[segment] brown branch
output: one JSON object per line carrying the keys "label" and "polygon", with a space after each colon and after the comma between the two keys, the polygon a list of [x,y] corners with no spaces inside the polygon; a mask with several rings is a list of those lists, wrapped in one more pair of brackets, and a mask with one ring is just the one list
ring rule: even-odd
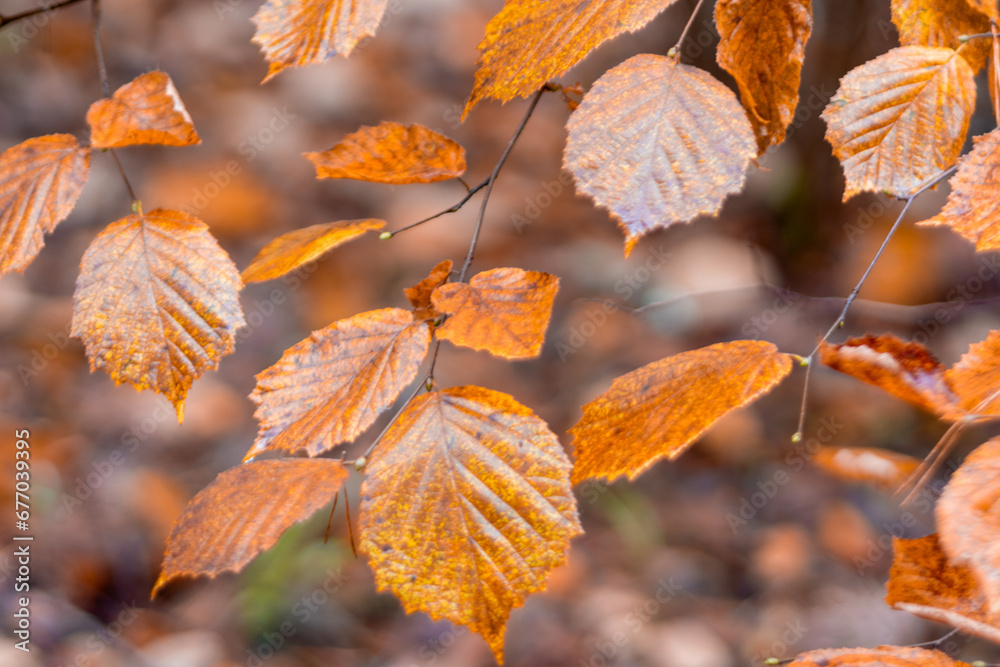
{"label": "brown branch", "polygon": [[21,20],[30,18],[39,14],[46,13],[68,6],[75,4],[82,0],[63,0],[54,4],[24,11],[20,13],[8,16],[4,16],[0,13],[0,28]]}

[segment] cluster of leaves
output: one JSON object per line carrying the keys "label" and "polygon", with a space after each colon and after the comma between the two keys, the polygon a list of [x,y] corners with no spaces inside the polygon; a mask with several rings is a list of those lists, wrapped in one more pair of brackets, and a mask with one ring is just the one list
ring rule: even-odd
{"label": "cluster of leaves", "polygon": [[[293,524],[309,517],[338,494],[349,474],[347,462],[323,456],[367,431],[411,385],[416,385],[367,454],[353,463],[365,475],[357,534],[380,588],[394,591],[406,609],[464,624],[484,636],[501,662],[507,617],[564,560],[571,538],[581,532],[571,485],[590,479],[634,478],[662,458],[676,458],[719,418],[769,392],[798,364],[814,358],[935,413],[958,428],[1000,412],[1000,332],[995,332],[946,370],[921,346],[888,336],[868,336],[833,346],[826,342],[844,315],[806,358],[780,351],[772,343],[744,340],[720,343],[658,360],[617,379],[571,430],[576,458],[572,463],[547,425],[512,397],[480,386],[436,388],[433,369],[441,340],[513,360],[539,356],[559,283],[554,275],[502,267],[467,278],[482,216],[459,274],[446,259],[405,294],[412,308],[383,308],[335,322],[288,349],[277,363],[259,374],[252,394],[260,430],[243,463],[223,473],[193,499],[173,529],[157,591],[179,576],[238,571]],[[680,62],[679,51],[633,56],[601,76],[568,119],[564,163],[580,191],[611,212],[624,231],[626,254],[650,231],[718,212],[728,195],[738,192],[754,159],[783,141],[797,103],[805,46],[812,29],[811,0],[717,0],[718,63],[737,80],[739,96],[707,72]],[[955,169],[975,104],[975,75],[989,62],[990,89],[996,98],[1000,41],[966,40],[963,35],[989,32],[998,18],[996,4],[982,0],[891,0],[901,45],[848,73],[821,117],[846,178],[845,200],[859,192],[886,192],[909,202],[955,171],[947,207],[924,224],[947,225],[985,250],[1000,247],[1000,129],[983,135]],[[144,215],[136,202],[135,213],[101,231],[84,256],[75,299],[73,334],[84,339],[93,368],[105,368],[114,379],[165,394],[179,410],[192,381],[232,349],[234,331],[244,323],[238,302],[241,276],[198,219],[162,208]],[[28,140],[0,155],[0,224],[6,241],[0,271],[23,270],[41,248],[43,236],[68,215],[84,187],[91,150],[145,143],[186,146],[199,140],[176,91],[165,73],[145,74],[90,109],[91,145],[62,134]],[[899,607],[1000,641],[1000,566],[993,499],[1000,440],[976,449],[955,476],[938,505],[939,535],[898,543],[888,600]],[[467,114],[483,99],[511,100],[557,88],[549,83],[609,39],[642,28],[674,0],[509,0],[487,27]],[[269,0],[253,18],[272,77],[285,69],[348,54],[379,27],[389,0]],[[425,127],[387,122],[355,132],[327,151],[307,153],[320,178],[349,178],[385,183],[425,183],[460,177],[466,169],[464,149]],[[242,283],[274,279],[367,232],[384,230],[385,220],[340,221],[296,230],[269,243],[242,274]],[[889,452],[830,450],[820,460],[837,474],[894,485],[917,465]],[[883,647],[808,652],[795,665],[893,662],[950,665],[950,657],[924,649]],[[469,191],[491,190],[506,152],[486,182]]]}

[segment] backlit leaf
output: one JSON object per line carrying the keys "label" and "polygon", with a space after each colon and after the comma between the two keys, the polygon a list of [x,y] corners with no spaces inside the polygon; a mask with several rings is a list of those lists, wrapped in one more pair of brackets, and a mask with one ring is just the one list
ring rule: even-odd
{"label": "backlit leaf", "polygon": [[348,477],[348,472],[340,462],[327,459],[273,459],[243,464],[222,473],[192,499],[175,523],[168,540],[162,571],[152,591],[153,596],[168,583],[181,576],[215,576],[225,571],[238,572],[260,553],[270,548],[289,527],[308,518],[332,500]]}
{"label": "backlit leaf", "polygon": [[474,88],[465,110],[466,115],[482,98],[493,98],[504,102],[532,94],[550,79],[560,75],[581,60],[592,50],[604,42],[624,33],[637,31],[672,4],[675,0],[506,0],[504,8],[488,23],[485,36],[479,47],[480,55]]}
{"label": "backlit leaf", "polygon": [[242,274],[243,283],[259,282],[274,279],[316,259],[332,249],[364,234],[368,231],[382,229],[385,225],[385,221],[374,219],[363,219],[314,225],[281,235],[269,243],[261,250]]}
{"label": "backlit leaf", "polygon": [[893,538],[893,563],[889,578],[886,602],[898,609],[961,629],[1000,643],[1000,631],[986,612],[986,600],[970,569],[965,566],[951,564],[941,549],[937,534],[916,539]]}
{"label": "backlit leaf", "polygon": [[316,166],[317,178],[345,178],[391,184],[426,183],[440,181],[460,176],[466,170],[465,151],[461,146],[449,138],[421,125],[407,125],[386,121],[374,127],[364,126],[324,152],[311,152],[303,154]]}
{"label": "backlit leaf", "polygon": [[559,283],[558,278],[547,273],[511,268],[497,268],[477,274],[467,283],[451,283],[440,286],[431,296],[434,307],[450,316],[437,330],[438,337],[458,345],[488,352],[498,356],[513,359],[533,358],[540,354]]}
{"label": "backlit leaf", "polygon": [[812,461],[827,472],[842,480],[874,485],[885,490],[892,491],[898,488],[920,463],[918,459],[892,451],[878,448],[823,446],[815,454]]}
{"label": "backlit leaf", "polygon": [[961,151],[974,105],[976,91],[973,71],[965,60],[952,49],[940,47],[904,46],[892,50],[852,70],[841,80],[840,87],[822,115],[827,124],[826,137],[843,166],[846,182],[844,201],[861,191],[884,191],[898,197],[906,197],[927,180],[953,164]]}
{"label": "backlit leaf", "polygon": [[587,194],[617,217],[626,235],[626,256],[642,234],[699,216],[716,214],[727,196],[742,189],[747,165],[758,154],[753,130],[740,103],[729,89],[701,69],[677,63],[673,58],[639,54],[602,75],[567,122],[568,135],[563,166],[573,174],[578,191]]}
{"label": "backlit leaf", "polygon": [[676,459],[700,435],[724,415],[751,402],[771,389],[790,372],[792,358],[768,342],[740,340],[710,346],[661,359],[616,379],[608,391],[583,407],[583,418],[571,429],[576,453],[573,481],[578,483],[590,478],[614,479],[622,474],[633,479],[662,458]]}
{"label": "backlit leaf", "polygon": [[250,397],[258,405],[255,415],[260,422],[256,442],[246,455],[248,459],[265,450],[305,450],[313,457],[341,443],[351,441],[371,425],[380,413],[391,406],[400,393],[414,378],[426,354],[430,341],[429,325],[415,320],[410,312],[395,307],[360,314],[331,324],[288,349],[277,363],[257,375],[257,385]]}
{"label": "backlit leaf", "polygon": [[789,667],[970,667],[967,663],[954,660],[944,653],[939,651],[915,647],[891,646],[880,646],[876,648],[819,649],[800,654],[786,666]]}
{"label": "backlit leaf", "polygon": [[59,134],[29,139],[0,153],[0,275],[13,271],[23,272],[44,245],[44,235],[50,232],[69,215],[81,194],[89,173],[90,148],[80,147],[73,135]]}
{"label": "backlit leaf", "polygon": [[426,278],[416,285],[403,290],[405,295],[413,306],[414,312],[413,316],[415,320],[434,320],[442,314],[432,304],[432,293],[449,279],[453,264],[451,260],[444,260],[434,267]]}
{"label": "backlit leaf", "polygon": [[985,340],[971,345],[969,351],[946,373],[946,377],[960,400],[961,406],[971,414],[982,415],[1000,415],[1000,330],[995,330],[990,332]]}
{"label": "backlit leaf", "polygon": [[780,144],[784,139],[787,126],[791,123],[797,103],[805,46],[812,29],[812,0],[718,0],[715,10],[715,18],[720,37],[717,53],[718,64],[735,78],[740,90],[740,98],[755,131],[759,153],[763,153],[769,146]]}
{"label": "backlit leaf", "polygon": [[74,297],[72,335],[83,339],[92,370],[103,367],[117,384],[128,382],[139,390],[150,388],[172,400],[182,420],[184,398],[194,379],[217,366],[220,358],[234,349],[235,331],[245,324],[239,301],[240,273],[200,220],[184,212],[158,209],[144,215],[133,214],[111,224],[94,239],[84,255]]}
{"label": "backlit leaf", "polygon": [[375,35],[388,4],[388,0],[268,0],[257,12],[252,19],[257,28],[252,41],[260,46],[270,66],[266,81],[285,68],[320,63],[339,55],[348,56],[363,38]]}
{"label": "backlit leaf", "polygon": [[369,556],[379,590],[392,589],[408,612],[423,611],[436,619],[446,619],[467,626],[485,637],[501,664],[505,625],[511,609],[521,605],[528,594],[544,588],[548,573],[565,561],[570,538],[581,532],[569,479],[571,464],[556,437],[541,419],[508,395],[477,387],[466,386],[422,394],[408,406],[372,454],[362,490],[362,513],[359,522],[360,550]]}
{"label": "backlit leaf", "polygon": [[[897,28],[901,45],[949,47],[957,50],[962,44],[958,38],[963,35],[989,32],[989,17],[965,0],[891,0],[892,21]],[[979,72],[986,60],[991,45],[988,40],[973,40],[962,49],[961,55],[966,58],[974,72]]]}
{"label": "backlit leaf", "polygon": [[191,118],[169,76],[162,71],[153,71],[142,75],[117,90],[111,98],[103,99],[92,104],[87,114],[87,121],[91,129],[91,145],[95,148],[110,148],[141,144],[153,144],[177,146],[195,145],[201,142]]}

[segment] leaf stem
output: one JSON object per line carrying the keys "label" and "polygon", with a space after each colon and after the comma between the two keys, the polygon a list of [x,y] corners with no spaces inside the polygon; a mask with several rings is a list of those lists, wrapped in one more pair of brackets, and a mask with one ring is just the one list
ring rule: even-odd
{"label": "leaf stem", "polygon": [[31,10],[27,10],[14,15],[6,16],[0,15],[0,28],[17,21],[29,18],[39,14],[50,12],[79,2],[82,0],[64,0],[45,6],[36,8]]}
{"label": "leaf stem", "polygon": [[698,0],[698,1],[687,22],[678,40],[670,51],[670,54],[679,58],[683,41],[684,41],[693,25],[695,19],[699,13],[705,0]]}

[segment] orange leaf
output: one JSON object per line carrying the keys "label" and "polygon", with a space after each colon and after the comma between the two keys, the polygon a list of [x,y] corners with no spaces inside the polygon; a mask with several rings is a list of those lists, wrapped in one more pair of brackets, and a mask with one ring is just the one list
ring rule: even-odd
{"label": "orange leaf", "polygon": [[507,395],[478,387],[465,386],[423,394],[407,407],[372,454],[362,492],[362,513],[359,522],[360,550],[368,555],[380,590],[393,590],[408,612],[421,611],[465,625],[484,636],[501,664],[505,625],[511,609],[521,605],[528,594],[544,588],[549,571],[564,563],[570,539],[581,532],[569,479],[570,463],[556,437],[539,417]]}
{"label": "orange leaf", "polygon": [[451,260],[444,260],[434,267],[426,278],[416,285],[403,290],[405,295],[414,307],[413,315],[415,320],[434,320],[442,314],[432,305],[432,292],[445,283],[450,275],[453,264]]}
{"label": "orange leaf", "polygon": [[138,390],[150,388],[172,400],[182,421],[184,398],[194,379],[217,366],[220,357],[233,351],[235,331],[245,324],[239,301],[240,280],[238,270],[212,237],[204,223],[184,212],[158,209],[144,215],[132,214],[109,225],[94,239],[84,255],[74,297],[72,335],[83,339],[92,369],[105,368],[117,385],[128,381]]}
{"label": "orange leaf", "polygon": [[334,323],[289,348],[277,363],[257,375],[257,385],[250,397],[258,405],[255,415],[260,423],[255,443],[246,455],[246,460],[265,450],[305,450],[313,457],[341,443],[352,440],[372,424],[379,414],[392,405],[400,393],[414,378],[427,352],[430,341],[429,325],[424,322],[416,322],[410,312],[395,307],[360,314]]}
{"label": "orange leaf", "polygon": [[837,370],[880,388],[900,398],[942,417],[954,419],[963,413],[943,366],[922,344],[906,342],[891,334],[876,336],[870,334],[860,337],[852,338],[842,344],[836,345],[820,342],[820,358],[823,363]]}
{"label": "orange leaf", "polygon": [[299,66],[320,63],[339,55],[349,56],[361,40],[376,33],[388,4],[388,0],[268,0],[257,12],[252,19],[257,28],[252,41],[260,46],[270,66],[265,82],[287,67]]}
{"label": "orange leaf", "polygon": [[769,342],[738,340],[693,350],[659,360],[616,379],[608,391],[583,407],[583,418],[571,429],[577,458],[573,473],[574,484],[590,478],[614,479],[622,474],[633,479],[661,458],[675,459],[699,436],[724,415],[755,400],[778,384],[791,370],[791,356],[780,352]]}
{"label": "orange leaf", "polygon": [[[989,18],[986,14],[971,6],[967,0],[891,0],[892,20],[898,30],[901,45],[949,47],[958,50],[963,44],[958,38],[963,35],[989,32]],[[961,53],[968,61],[974,72],[978,72],[985,63],[991,44],[985,40],[973,40],[964,47]]]}
{"label": "orange leaf", "polygon": [[89,173],[90,149],[80,146],[72,135],[58,134],[29,139],[4,151],[0,157],[0,275],[13,271],[23,272],[44,245],[44,234],[49,233],[69,215],[81,194]]}
{"label": "orange leaf", "polygon": [[485,37],[479,46],[480,54],[474,89],[464,111],[463,118],[481,99],[490,98],[506,101],[532,94],[550,79],[560,75],[581,60],[600,44],[621,34],[639,30],[675,1],[673,0],[507,0],[504,7],[487,25]]}
{"label": "orange leaf", "polygon": [[968,567],[950,564],[940,547],[938,535],[934,534],[918,539],[893,539],[894,558],[889,578],[886,602],[898,609],[939,622],[949,624],[962,630],[1000,643],[1000,631],[986,613],[984,595],[979,589],[974,576]]}
{"label": "orange leaf", "polygon": [[910,456],[879,448],[849,447],[837,447],[823,446],[817,451],[813,459],[816,464],[827,472],[842,480],[871,484],[889,491],[897,489],[908,476],[916,469],[920,461]]}
{"label": "orange leaf", "polygon": [[918,224],[927,225],[946,225],[962,236],[975,243],[977,251],[1000,249],[1000,162],[1000,129],[995,129],[987,134],[975,137],[973,150],[961,159],[956,174],[950,179],[951,191],[946,205],[938,215]]}
{"label": "orange leaf", "polygon": [[212,578],[225,571],[238,572],[260,553],[272,547],[289,527],[310,517],[337,494],[349,474],[340,462],[327,459],[272,459],[243,464],[224,472],[193,498],[175,523],[168,539],[163,567],[151,594],[154,598],[160,590],[177,577],[206,575]]}
{"label": "orange leaf", "polygon": [[91,145],[96,148],[111,148],[142,144],[181,146],[199,144],[201,140],[194,127],[191,118],[169,76],[162,71],[153,71],[142,75],[117,90],[111,98],[103,99],[92,104],[87,114],[87,121],[91,129]]}
{"label": "orange leaf", "polygon": [[985,340],[971,345],[969,350],[952,368],[947,371],[945,376],[959,398],[961,406],[970,413],[976,415],[1000,415],[1000,330],[995,330],[990,332]]}
{"label": "orange leaf", "polygon": [[259,282],[274,279],[316,259],[332,249],[362,235],[368,231],[382,229],[386,223],[376,219],[363,219],[314,225],[281,235],[269,243],[261,250],[242,274],[243,283]]}
{"label": "orange leaf", "polygon": [[715,17],[720,37],[717,53],[718,64],[734,77],[739,87],[741,100],[756,134],[758,153],[762,154],[769,146],[780,144],[784,139],[787,126],[791,123],[797,103],[805,46],[812,29],[812,0],[719,0],[715,9]]}
{"label": "orange leaf", "polygon": [[787,667],[970,667],[967,663],[954,660],[943,652],[915,647],[887,646],[880,646],[876,648],[858,648],[822,649],[805,652],[797,656]]}
{"label": "orange leaf", "polygon": [[738,100],[729,89],[705,72],[663,56],[638,55],[602,75],[567,122],[568,136],[563,166],[574,175],[578,191],[587,194],[617,217],[626,235],[626,256],[642,234],[705,214],[715,215],[728,195],[742,189],[747,165],[757,153],[753,130]]}
{"label": "orange leaf", "polygon": [[317,178],[344,178],[392,184],[427,183],[441,181],[460,176],[466,170],[465,151],[461,146],[449,138],[418,124],[407,126],[387,120],[374,127],[364,126],[326,151],[303,153],[316,166]]}
{"label": "orange leaf", "polygon": [[991,619],[1000,619],[1000,514],[997,510],[997,500],[1000,495],[1000,438],[994,438],[972,451],[951,478],[936,506],[936,518],[942,547],[952,565],[966,565],[972,570],[986,599],[986,609]]}
{"label": "orange leaf", "polygon": [[846,181],[844,201],[861,191],[884,191],[898,197],[906,197],[926,181],[954,163],[961,150],[974,106],[976,89],[973,70],[953,49],[939,47],[903,46],[892,50],[852,70],[841,81],[840,87],[822,115],[828,126],[826,136],[843,167]]}
{"label": "orange leaf", "polygon": [[547,273],[511,268],[497,268],[477,274],[467,283],[449,283],[438,288],[432,295],[432,302],[437,309],[450,315],[437,330],[438,337],[458,345],[488,352],[497,356],[512,359],[532,358],[540,354],[559,282],[558,278]]}

